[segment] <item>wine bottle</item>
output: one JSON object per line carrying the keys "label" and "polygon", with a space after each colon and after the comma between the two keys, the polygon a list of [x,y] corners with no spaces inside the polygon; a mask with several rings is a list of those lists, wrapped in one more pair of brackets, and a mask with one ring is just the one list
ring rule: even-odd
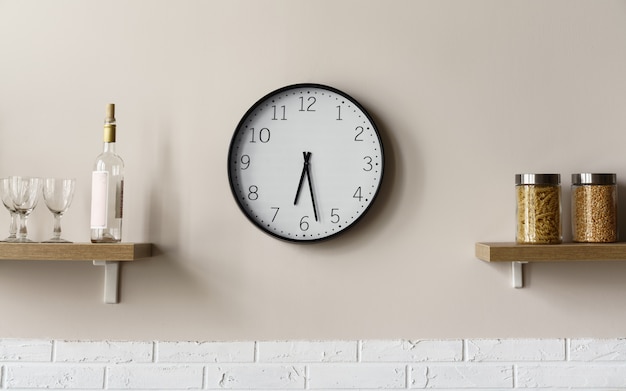
{"label": "wine bottle", "polygon": [[104,123],[103,151],[96,159],[92,174],[91,223],[91,242],[98,243],[120,242],[122,234],[123,194],[124,180],[123,176],[124,166],[123,160],[116,152],[116,131],[115,104],[107,104],[106,115]]}

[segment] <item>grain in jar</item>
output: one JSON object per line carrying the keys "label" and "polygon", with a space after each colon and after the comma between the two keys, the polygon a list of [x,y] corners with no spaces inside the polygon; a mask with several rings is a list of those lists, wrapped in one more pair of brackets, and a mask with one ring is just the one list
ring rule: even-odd
{"label": "grain in jar", "polygon": [[605,243],[617,241],[618,234],[617,227],[617,193],[616,174],[578,173],[580,174],[572,174],[571,196],[572,214],[572,234],[574,242]]}
{"label": "grain in jar", "polygon": [[515,178],[517,203],[516,210],[517,217],[516,242],[522,244],[557,244],[562,242],[561,203],[561,197],[560,174],[517,174]]}

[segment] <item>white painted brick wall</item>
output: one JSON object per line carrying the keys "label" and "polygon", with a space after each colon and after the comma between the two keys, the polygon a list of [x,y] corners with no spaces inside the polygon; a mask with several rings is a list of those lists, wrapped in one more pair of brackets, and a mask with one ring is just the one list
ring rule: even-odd
{"label": "white painted brick wall", "polygon": [[418,388],[458,389],[467,388],[477,389],[494,388],[513,388],[513,369],[512,365],[496,365],[492,364],[484,365],[469,364],[465,365],[456,365],[415,365],[411,367],[411,388]]}
{"label": "white painted brick wall", "polygon": [[51,361],[52,357],[52,341],[48,340],[34,340],[4,339],[0,339],[0,362],[9,361],[47,362]]}
{"label": "white painted brick wall", "polygon": [[401,364],[385,364],[377,365],[376,364],[350,364],[324,365],[316,364],[310,366],[308,375],[309,383],[309,388],[314,389],[394,389],[405,388],[406,382],[406,366]]}
{"label": "white painted brick wall", "polygon": [[423,340],[411,341],[405,340],[385,341],[362,341],[361,358],[362,362],[403,362],[436,361],[461,361],[463,357],[463,340],[447,340],[443,341],[431,340]]}
{"label": "white painted brick wall", "polygon": [[307,363],[312,362],[357,362],[357,341],[279,341],[277,342],[257,342],[259,362],[303,362]]}
{"label": "white painted brick wall", "polygon": [[604,388],[615,389],[626,389],[626,363],[619,365],[575,364],[577,365],[561,364],[557,365],[552,363],[545,365],[531,365],[527,364],[521,365],[517,368],[518,387],[531,388],[547,388],[551,387],[570,388],[581,388],[600,389]]}
{"label": "white painted brick wall", "polygon": [[245,363],[250,363],[254,361],[255,355],[255,342],[155,342],[157,354],[155,361],[169,363],[189,363],[193,362],[202,363],[230,363],[234,362]]}
{"label": "white painted brick wall", "polygon": [[570,360],[575,361],[626,361],[626,339],[595,340],[593,339],[575,339],[570,341]]}
{"label": "white painted brick wall", "polygon": [[468,340],[466,346],[467,361],[480,361],[482,362],[491,361],[561,361],[565,359],[566,351],[565,339],[513,339],[509,340],[495,339],[484,339],[480,340]]}
{"label": "white painted brick wall", "polygon": [[208,389],[303,389],[305,385],[305,367],[302,365],[271,365],[258,363],[253,365],[209,365],[207,369],[206,383]]}
{"label": "white painted brick wall", "polygon": [[104,374],[105,370],[104,366],[82,366],[62,364],[55,365],[47,364],[43,364],[25,365],[21,364],[14,366],[6,366],[4,383],[7,389],[11,389],[16,388],[21,389],[25,388],[40,389],[103,389],[105,378]]}
{"label": "white painted brick wall", "polygon": [[92,342],[70,341],[55,341],[55,354],[54,361],[63,362],[116,363],[145,362],[153,362],[153,343],[149,342],[118,342],[112,341]]}
{"label": "white painted brick wall", "polygon": [[168,365],[156,364],[151,366],[141,365],[117,365],[108,367],[107,374],[107,387],[111,389],[122,389],[126,390],[147,389],[167,389],[171,390],[182,389],[202,389],[204,368],[200,365]]}
{"label": "white painted brick wall", "polygon": [[72,341],[37,339],[0,339],[0,390],[188,390],[357,390],[440,389],[444,390],[575,389],[580,391],[603,390],[626,390],[626,339],[557,338],[553,339],[489,339],[322,341],[243,341],[221,342],[167,341]]}

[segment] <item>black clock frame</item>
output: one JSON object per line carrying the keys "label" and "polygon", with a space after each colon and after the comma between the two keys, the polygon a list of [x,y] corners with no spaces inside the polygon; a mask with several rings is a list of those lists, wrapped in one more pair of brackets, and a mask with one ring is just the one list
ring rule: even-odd
{"label": "black clock frame", "polygon": [[[236,127],[230,142],[227,159],[227,171],[230,188],[235,201],[239,208],[249,221],[259,229],[272,237],[288,242],[305,244],[322,242],[339,236],[349,230],[359,222],[367,213],[375,202],[382,186],[384,179],[385,157],[383,144],[378,127],[373,119],[366,109],[356,100],[351,96],[344,92],[336,88],[327,85],[315,83],[298,83],[282,87],[268,93],[254,103],[241,118]],[[321,238],[306,239],[292,238],[281,236],[270,230],[249,215],[239,201],[234,182],[230,168],[230,161],[235,145],[236,137],[250,114],[272,97],[287,91],[302,88],[315,88],[327,90],[343,97],[348,100],[364,114],[371,124],[379,142],[381,159],[380,180],[379,185],[371,198],[370,202],[360,215],[349,225],[337,232]]]}

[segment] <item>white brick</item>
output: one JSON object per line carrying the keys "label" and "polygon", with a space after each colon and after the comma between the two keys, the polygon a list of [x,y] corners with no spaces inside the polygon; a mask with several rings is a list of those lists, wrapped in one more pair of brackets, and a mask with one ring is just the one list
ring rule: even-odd
{"label": "white brick", "polygon": [[433,361],[462,361],[463,344],[461,340],[419,340],[415,341],[403,340],[371,340],[362,342],[361,357],[361,362],[410,362]]}
{"label": "white brick", "polygon": [[456,365],[435,364],[431,365],[413,365],[411,368],[411,377],[410,388],[509,388],[513,387],[513,369],[511,365],[490,365],[476,364]]}
{"label": "white brick", "polygon": [[229,363],[238,362],[242,363],[254,361],[254,342],[157,342],[157,361],[163,363],[167,362],[180,363],[202,362],[207,363],[220,363],[224,362]]}
{"label": "white brick", "polygon": [[310,389],[357,389],[361,388],[366,389],[377,388],[394,389],[406,387],[406,367],[402,365],[346,364],[319,364],[310,366],[308,376]]}
{"label": "white brick", "polygon": [[113,389],[165,389],[169,390],[188,389],[198,389],[202,387],[203,377],[203,370],[202,366],[146,365],[116,365],[108,368],[108,388]]}
{"label": "white brick", "polygon": [[289,366],[257,364],[251,365],[209,365],[207,369],[207,389],[303,389],[305,384],[305,371],[304,366]]}
{"label": "white brick", "polygon": [[559,387],[568,388],[622,388],[626,387],[626,365],[599,365],[591,366],[587,364],[578,364],[570,365],[566,364],[536,365],[524,364],[517,367],[517,387],[528,388],[555,388]]}
{"label": "white brick", "polygon": [[83,341],[55,341],[56,346],[55,353],[55,361],[62,362],[81,362],[104,363],[122,363],[139,362],[141,363],[152,362],[153,344],[150,342],[126,342],[104,341],[99,342]]}
{"label": "white brick", "polygon": [[65,389],[102,389],[104,385],[104,366],[84,366],[52,364],[47,365],[31,365],[15,366],[7,365],[5,370],[6,374],[6,378],[5,382],[7,388],[45,388],[56,389],[60,388]]}
{"label": "white brick", "polygon": [[626,361],[626,339],[620,338],[618,339],[575,339],[570,341],[570,360],[575,361]]}
{"label": "white brick", "polygon": [[28,339],[0,339],[0,361],[18,361],[41,362],[50,362],[52,359],[52,341],[48,340]]}
{"label": "white brick", "polygon": [[467,360],[484,362],[491,361],[561,361],[565,360],[565,340],[561,339],[476,339],[467,341]]}
{"label": "white brick", "polygon": [[301,362],[356,362],[357,356],[357,341],[280,341],[268,342],[258,342],[258,356],[260,362],[284,363]]}

